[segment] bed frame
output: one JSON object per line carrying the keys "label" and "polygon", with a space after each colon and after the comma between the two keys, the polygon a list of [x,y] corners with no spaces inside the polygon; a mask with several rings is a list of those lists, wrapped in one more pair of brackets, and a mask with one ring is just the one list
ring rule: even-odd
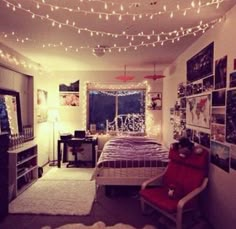
{"label": "bed frame", "polygon": [[[132,161],[123,161],[122,166],[118,160],[118,162],[114,161],[110,164],[109,163],[105,166],[101,166],[98,161],[94,174],[93,178],[95,179],[97,186],[102,185],[108,186],[113,185],[119,185],[139,186],[146,180],[150,178],[155,176],[160,173],[164,170],[168,162],[168,149],[160,146],[160,156],[163,152],[163,157],[159,161],[155,161],[155,163],[147,158],[143,158],[143,162],[140,162],[140,166],[134,163],[132,165]],[[112,122],[107,122],[107,133],[112,135],[125,136],[133,136],[133,138],[137,138],[137,136],[145,136],[145,125],[144,116],[139,114],[133,114],[131,115],[120,115],[115,118]],[[102,152],[100,158],[102,157],[103,151]]]}

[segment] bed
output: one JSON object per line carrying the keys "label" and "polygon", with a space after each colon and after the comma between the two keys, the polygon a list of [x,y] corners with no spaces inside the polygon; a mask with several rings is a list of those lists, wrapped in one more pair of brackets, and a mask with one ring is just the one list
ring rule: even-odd
{"label": "bed", "polygon": [[164,147],[160,144],[154,139],[149,137],[143,136],[116,136],[111,139],[105,144],[94,171],[93,177],[95,180],[97,185],[133,185],[138,186],[142,184],[144,180],[154,176],[163,171],[166,166],[168,162],[168,149]]}

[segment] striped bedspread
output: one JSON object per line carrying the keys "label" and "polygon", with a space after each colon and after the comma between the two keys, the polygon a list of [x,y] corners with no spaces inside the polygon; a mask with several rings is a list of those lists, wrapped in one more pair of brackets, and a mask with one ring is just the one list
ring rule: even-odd
{"label": "striped bedspread", "polygon": [[136,167],[155,167],[160,166],[164,162],[168,161],[168,149],[160,145],[155,139],[146,137],[133,137],[125,136],[123,137],[116,137],[110,140],[106,143],[104,147],[101,155],[98,161],[97,166],[98,168],[105,167],[117,168]]}

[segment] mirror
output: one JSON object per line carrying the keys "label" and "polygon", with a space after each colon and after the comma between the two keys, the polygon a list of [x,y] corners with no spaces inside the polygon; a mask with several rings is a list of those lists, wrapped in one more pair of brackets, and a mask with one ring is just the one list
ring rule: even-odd
{"label": "mirror", "polygon": [[1,132],[7,132],[11,134],[18,134],[22,132],[22,122],[21,118],[20,99],[19,92],[2,89],[0,89],[0,128]]}

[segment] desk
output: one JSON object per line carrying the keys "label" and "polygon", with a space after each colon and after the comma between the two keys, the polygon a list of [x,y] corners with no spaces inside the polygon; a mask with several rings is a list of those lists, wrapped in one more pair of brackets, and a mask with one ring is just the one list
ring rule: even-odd
{"label": "desk", "polygon": [[[95,167],[96,161],[96,150],[95,146],[97,145],[97,137],[92,137],[87,138],[78,138],[64,139],[60,139],[58,140],[57,151],[58,168],[62,167],[61,166],[62,155],[62,151],[63,153],[63,158],[67,158],[67,152],[68,144],[72,143],[91,144],[92,144],[92,167]],[[63,151],[62,150],[62,144],[63,146]]]}

